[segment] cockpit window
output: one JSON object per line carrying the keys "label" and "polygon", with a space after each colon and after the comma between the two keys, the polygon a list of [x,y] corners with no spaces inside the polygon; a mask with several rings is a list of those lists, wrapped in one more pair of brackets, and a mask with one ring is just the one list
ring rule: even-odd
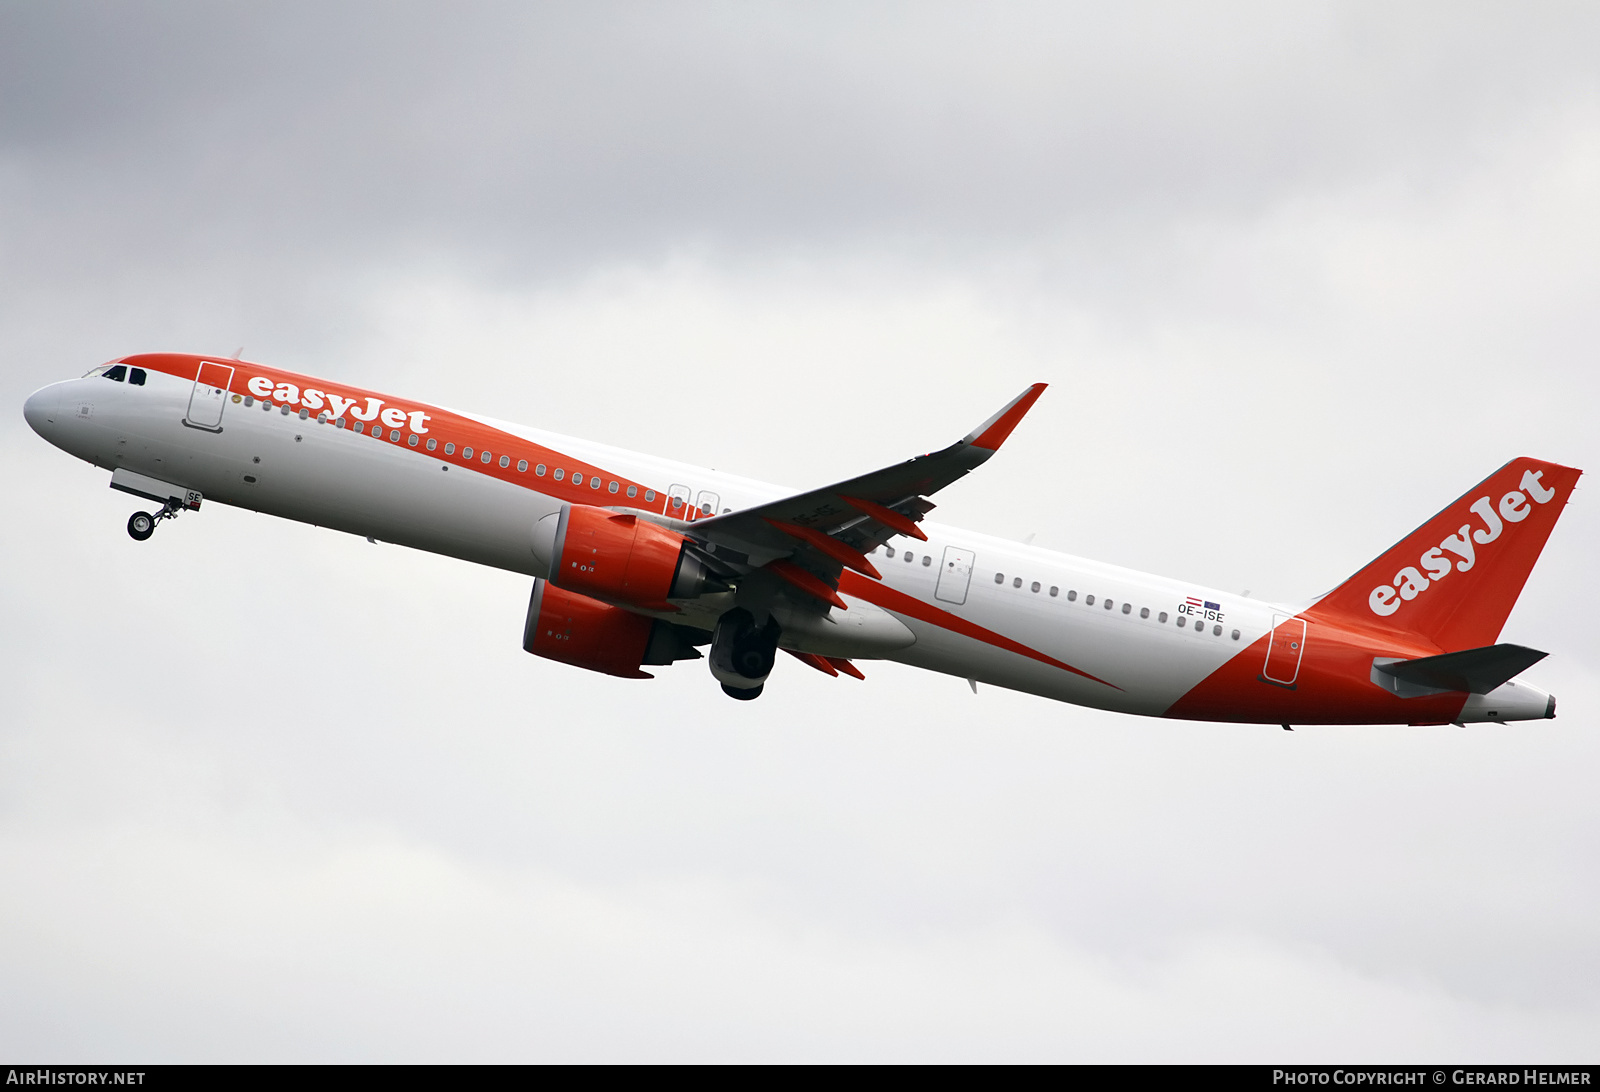
{"label": "cockpit window", "polygon": [[84,374],[83,378],[99,377],[103,375],[112,365],[102,365],[91,369]]}
{"label": "cockpit window", "polygon": [[144,385],[146,380],[147,373],[144,369],[136,368],[131,368],[129,372],[128,382],[132,385]]}
{"label": "cockpit window", "polygon": [[104,377],[111,380],[119,382],[125,381],[127,369],[125,365],[119,364],[110,368],[104,373]]}

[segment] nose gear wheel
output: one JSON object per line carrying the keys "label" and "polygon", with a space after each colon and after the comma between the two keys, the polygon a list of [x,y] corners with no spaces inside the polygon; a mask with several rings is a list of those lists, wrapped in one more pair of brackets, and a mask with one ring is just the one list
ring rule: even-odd
{"label": "nose gear wheel", "polygon": [[136,512],[131,515],[127,523],[127,533],[136,541],[145,541],[151,537],[160,521],[166,519],[174,519],[183,509],[182,505],[174,500],[169,500],[159,512],[154,513]]}

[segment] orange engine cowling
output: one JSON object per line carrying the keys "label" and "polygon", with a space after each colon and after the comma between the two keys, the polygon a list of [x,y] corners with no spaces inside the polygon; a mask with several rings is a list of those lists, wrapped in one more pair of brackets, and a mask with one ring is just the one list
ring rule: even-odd
{"label": "orange engine cowling", "polygon": [[625,678],[653,678],[640,668],[645,665],[665,665],[677,660],[701,657],[692,642],[700,632],[659,621],[562,589],[544,580],[535,579],[522,644],[527,652],[574,666]]}
{"label": "orange engine cowling", "polygon": [[722,587],[694,554],[686,549],[686,537],[633,515],[582,505],[564,505],[559,514],[541,520],[535,531],[535,553],[549,565],[550,581],[562,588],[588,595],[660,609],[667,608],[667,598],[691,598]]}

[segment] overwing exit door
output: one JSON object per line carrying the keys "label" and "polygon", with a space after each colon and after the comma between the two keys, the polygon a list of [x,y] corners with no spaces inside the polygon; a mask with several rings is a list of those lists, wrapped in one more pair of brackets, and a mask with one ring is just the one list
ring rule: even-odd
{"label": "overwing exit door", "polygon": [[221,432],[220,424],[234,367],[202,360],[199,367],[184,421],[189,426],[211,431]]}
{"label": "overwing exit door", "polygon": [[946,547],[935,591],[935,599],[959,605],[964,603],[969,587],[975,556],[972,551],[952,546]]}

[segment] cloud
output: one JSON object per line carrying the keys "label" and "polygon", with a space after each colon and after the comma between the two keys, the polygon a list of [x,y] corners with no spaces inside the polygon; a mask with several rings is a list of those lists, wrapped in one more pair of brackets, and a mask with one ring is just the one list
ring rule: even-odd
{"label": "cloud", "polygon": [[1596,90],[1585,47],[1597,30],[1588,9],[1549,7],[1515,16],[1453,9],[1248,5],[1222,9],[1156,4],[1107,10],[1050,5],[787,8],[593,6],[580,13],[555,7],[467,5],[443,19],[426,6],[289,6],[234,10],[200,6],[14,9],[6,18],[4,157],[26,170],[20,197],[58,221],[77,214],[76,246],[139,249],[148,261],[229,266],[250,259],[388,261],[416,255],[521,277],[701,243],[740,254],[790,248],[897,249],[931,259],[1061,237],[1098,252],[1162,241],[1184,222],[1256,217],[1288,197],[1392,178],[1426,193],[1448,181],[1526,120]]}

